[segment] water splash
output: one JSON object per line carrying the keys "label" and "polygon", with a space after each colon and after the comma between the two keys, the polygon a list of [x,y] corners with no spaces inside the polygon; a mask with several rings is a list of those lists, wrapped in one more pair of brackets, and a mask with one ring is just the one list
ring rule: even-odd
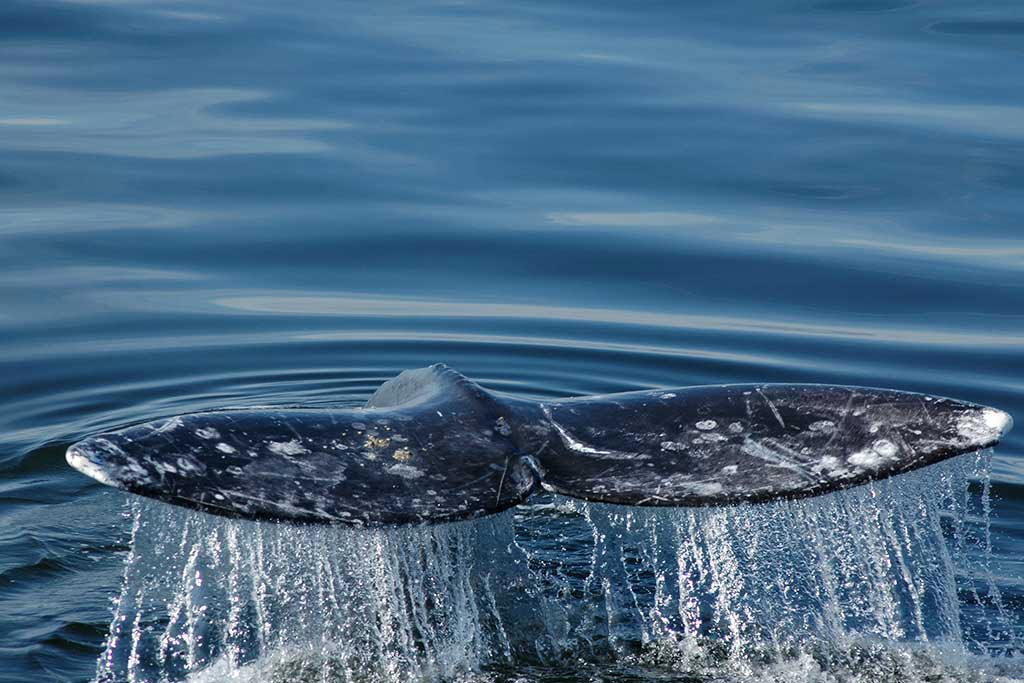
{"label": "water splash", "polygon": [[835,681],[980,680],[1017,666],[1020,644],[993,575],[987,455],[978,455],[824,498],[737,508],[679,509],[629,508],[550,498],[489,519],[440,526],[374,530],[293,526],[218,519],[153,503],[134,501],[132,547],[97,681],[252,680],[313,681],[502,680],[525,667],[569,665],[584,680],[587,665],[627,666],[708,680]]}
{"label": "water splash", "polygon": [[256,676],[263,658],[300,660],[305,656],[328,668],[332,680],[364,680],[368,671],[381,680],[430,679],[466,672],[510,651],[494,592],[512,588],[506,580],[497,586],[501,565],[488,560],[496,553],[495,541],[511,531],[508,518],[442,526],[365,531],[328,527],[296,527],[219,519],[155,504],[136,502],[131,554],[128,559],[124,585],[98,675],[98,681],[142,681],[175,680],[211,667],[220,673],[244,669]]}

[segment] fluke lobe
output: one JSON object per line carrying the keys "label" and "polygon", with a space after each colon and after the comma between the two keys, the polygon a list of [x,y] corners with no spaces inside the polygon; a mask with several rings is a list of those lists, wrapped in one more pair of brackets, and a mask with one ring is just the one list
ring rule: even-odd
{"label": "fluke lobe", "polygon": [[996,444],[1013,423],[1004,411],[949,399],[883,389],[807,384],[760,384],[689,387],[534,402],[490,392],[443,364],[405,372],[383,384],[361,409],[249,409],[202,412],[144,423],[81,440],[66,451],[72,467],[107,485],[171,503],[225,516],[295,522],[370,526],[443,522],[492,514],[520,503],[538,488],[587,500],[642,506],[712,506],[812,496],[881,479]]}

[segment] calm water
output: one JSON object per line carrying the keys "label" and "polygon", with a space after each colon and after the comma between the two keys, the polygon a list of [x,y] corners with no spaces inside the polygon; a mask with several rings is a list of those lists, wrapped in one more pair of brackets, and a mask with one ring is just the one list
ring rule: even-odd
{"label": "calm water", "polygon": [[[685,3],[541,2],[223,2],[219,0],[5,0],[0,6],[0,647],[0,681],[85,681],[94,677],[121,587],[134,519],[137,566],[159,564],[138,545],[165,543],[203,521],[150,509],[126,513],[126,498],[68,469],[62,456],[67,444],[86,434],[145,418],[229,405],[357,403],[398,370],[444,361],[490,388],[535,397],[741,381],[835,382],[915,390],[996,405],[1024,420],[1024,12],[1016,2],[904,2],[888,0]],[[1001,632],[984,634],[993,605],[961,588],[962,627],[981,634],[971,652],[999,665],[1016,624],[1024,623],[1024,429],[1017,428],[992,459],[992,580],[1002,596]],[[679,674],[646,661],[570,652],[569,664],[514,659],[496,675],[515,679],[646,681]],[[550,501],[514,523],[543,547],[546,527],[565,517],[606,513]],[[735,538],[765,540],[785,521],[778,510],[760,527]],[[563,527],[552,555],[582,552]],[[792,514],[825,515],[828,505],[871,507],[848,499]],[[784,552],[758,571],[790,572]],[[187,533],[217,535],[256,532],[232,527]],[[913,479],[907,499],[933,485]],[[316,669],[287,680],[322,680]],[[621,524],[667,524],[640,517]],[[695,521],[679,516],[676,532]]]}

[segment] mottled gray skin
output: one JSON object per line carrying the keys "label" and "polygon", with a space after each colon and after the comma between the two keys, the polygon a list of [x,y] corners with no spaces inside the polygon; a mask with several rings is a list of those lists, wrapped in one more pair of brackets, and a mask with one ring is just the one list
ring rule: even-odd
{"label": "mottled gray skin", "polygon": [[889,390],[820,385],[726,385],[572,399],[544,406],[545,418],[558,434],[557,451],[537,455],[544,468],[543,485],[552,491],[593,500],[634,505],[705,506],[813,496],[906,472],[964,453],[994,446],[1012,422],[1002,411],[946,399]]}
{"label": "mottled gray skin", "polygon": [[537,487],[589,500],[635,505],[706,506],[813,496],[883,478],[996,444],[1012,423],[1007,413],[973,404],[897,391],[817,385],[734,385],[637,392],[537,403],[491,393],[443,365],[405,372],[381,386],[362,409],[227,410],[193,414],[142,424],[83,440],[68,449],[68,463],[103,483],[142,495],[220,515],[308,523],[337,523],[368,526],[451,521],[498,512],[524,501]]}
{"label": "mottled gray skin", "polygon": [[503,510],[524,500],[538,483],[533,473],[524,463],[503,419],[503,406],[485,391],[452,370],[437,366],[405,373],[381,386],[364,408],[231,410],[191,414],[143,424],[84,440],[68,449],[69,463],[109,485],[157,499],[221,515],[300,522],[380,525],[463,519]]}

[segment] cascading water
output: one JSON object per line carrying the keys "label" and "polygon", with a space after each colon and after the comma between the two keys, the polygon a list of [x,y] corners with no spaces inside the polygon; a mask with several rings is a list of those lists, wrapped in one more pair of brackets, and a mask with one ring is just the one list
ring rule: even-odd
{"label": "cascading water", "polygon": [[1015,669],[1020,644],[992,576],[987,456],[982,454],[822,498],[754,506],[698,509],[630,508],[550,498],[495,517],[449,525],[378,530],[293,526],[219,519],[155,503],[133,502],[131,550],[107,646],[98,668],[97,681],[408,681],[475,677],[516,680],[522,667],[630,666],[696,680],[847,681],[968,680]]}

